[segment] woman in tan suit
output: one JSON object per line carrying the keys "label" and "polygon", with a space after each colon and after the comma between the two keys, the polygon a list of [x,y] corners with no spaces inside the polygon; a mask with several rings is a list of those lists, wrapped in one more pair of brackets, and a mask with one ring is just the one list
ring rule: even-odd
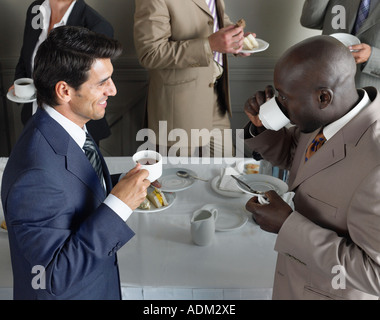
{"label": "woman in tan suit", "polygon": [[[147,104],[147,115],[148,127],[154,131],[156,140],[152,141],[153,145],[168,147],[175,145],[182,148],[187,152],[192,131],[205,129],[209,132],[214,129],[230,129],[230,121],[231,111],[228,81],[228,66],[226,53],[238,54],[243,45],[244,32],[242,27],[235,27],[226,14],[223,0],[136,0],[134,32],[135,45],[140,63],[149,71],[149,88]],[[190,153],[207,142],[192,140]],[[227,131],[229,142],[225,141],[226,148],[232,144],[231,130]],[[214,141],[215,149],[222,150],[222,141]],[[175,139],[181,136],[180,140],[176,144]],[[213,19],[213,12],[217,15],[217,19]],[[222,53],[217,56],[216,52]]]}

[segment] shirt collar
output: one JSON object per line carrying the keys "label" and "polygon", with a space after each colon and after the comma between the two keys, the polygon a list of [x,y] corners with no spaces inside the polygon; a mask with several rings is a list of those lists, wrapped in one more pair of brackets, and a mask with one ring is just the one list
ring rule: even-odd
{"label": "shirt collar", "polygon": [[363,95],[363,98],[361,100],[354,108],[341,118],[323,128],[323,133],[327,140],[331,139],[337,132],[341,129],[350,121],[361,111],[371,103],[371,101],[366,91],[362,89],[359,89],[358,91],[360,95]]}
{"label": "shirt collar", "polygon": [[56,121],[63,127],[74,140],[78,145],[82,149],[86,139],[86,135],[87,129],[85,124],[83,128],[81,128],[73,122],[64,116],[53,108],[47,105],[43,105],[44,110]]}
{"label": "shirt collar", "polygon": [[[51,11],[50,2],[49,0],[45,0],[42,5],[43,6],[45,10],[44,22],[44,28],[47,32],[49,25],[49,23],[51,15]],[[57,28],[55,27],[66,25],[70,15],[76,2],[76,0],[74,0],[66,11],[60,22],[56,23],[53,27],[53,28]]]}
{"label": "shirt collar", "polygon": [[65,13],[59,24],[60,25],[66,25],[70,15],[76,2],[76,0],[74,0],[71,4],[70,6]]}

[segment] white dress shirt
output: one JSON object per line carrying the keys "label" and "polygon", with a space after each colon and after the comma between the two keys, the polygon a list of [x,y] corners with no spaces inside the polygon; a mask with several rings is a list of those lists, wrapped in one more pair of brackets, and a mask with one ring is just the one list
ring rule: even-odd
{"label": "white dress shirt", "polygon": [[[83,129],[81,128],[73,122],[58,112],[53,108],[44,104],[44,110],[56,121],[63,127],[78,145],[84,152],[83,148],[86,138],[86,134],[87,130],[85,125]],[[105,204],[125,221],[126,221],[133,212],[131,208],[117,197],[111,194],[109,194],[103,203]],[[103,186],[105,189],[105,183],[103,178]]]}
{"label": "white dress shirt", "polygon": [[341,129],[350,121],[361,111],[371,103],[370,99],[366,91],[362,89],[358,89],[359,95],[362,91],[363,94],[364,92],[363,97],[357,105],[350,111],[342,117],[334,122],[328,125],[323,128],[323,133],[326,138],[327,142],[330,139]]}

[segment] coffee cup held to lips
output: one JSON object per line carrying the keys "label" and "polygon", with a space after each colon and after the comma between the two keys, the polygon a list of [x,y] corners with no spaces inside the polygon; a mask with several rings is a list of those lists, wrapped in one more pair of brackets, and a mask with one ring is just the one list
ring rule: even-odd
{"label": "coffee cup held to lips", "polygon": [[277,131],[285,126],[291,122],[285,115],[280,108],[277,102],[275,97],[274,97],[268,101],[262,105],[261,105],[259,113],[259,117],[263,125],[267,129]]}
{"label": "coffee cup held to lips", "polygon": [[23,99],[28,99],[32,98],[35,94],[36,89],[35,88],[33,79],[29,78],[21,78],[14,81],[14,92],[16,97]]}
{"label": "coffee cup held to lips", "polygon": [[160,178],[162,174],[162,156],[158,153],[154,151],[150,150],[143,150],[134,154],[132,158],[135,163],[140,163],[141,165],[141,169],[145,169],[149,172],[149,176],[146,178],[151,182],[153,182]]}

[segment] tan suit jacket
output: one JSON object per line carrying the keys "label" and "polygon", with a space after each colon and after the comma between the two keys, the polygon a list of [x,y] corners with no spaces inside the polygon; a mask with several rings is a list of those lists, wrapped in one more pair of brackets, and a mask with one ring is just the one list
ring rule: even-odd
{"label": "tan suit jacket", "polygon": [[305,164],[304,160],[305,150],[317,132],[302,135],[297,128],[283,129],[277,132],[268,130],[257,136],[246,141],[249,146],[275,165],[290,169],[289,186],[295,193],[294,201],[295,210],[284,223],[278,235],[275,247],[278,254],[273,293],[273,299],[377,299],[380,295],[380,123],[380,95],[374,87],[365,89],[373,102],[340,130]]}
{"label": "tan suit jacket", "polygon": [[[191,129],[212,129],[213,105],[214,86],[213,81],[214,68],[213,63],[213,55],[208,43],[208,38],[213,32],[213,19],[205,0],[136,0],[134,35],[135,46],[140,63],[149,71],[149,88],[147,104],[148,120],[148,127],[154,130],[158,138],[159,121],[167,121],[168,134],[172,129],[179,128],[184,129],[190,138]],[[228,67],[226,55],[224,55],[224,73],[218,84],[222,109],[231,114],[228,80]],[[217,4],[220,28],[232,24],[225,12],[225,6],[223,0],[216,0]]]}
{"label": "tan suit jacket", "polygon": [[[304,4],[301,20],[301,24],[305,27],[322,30],[322,33],[327,35],[335,33],[351,33],[353,29],[356,19],[358,10],[361,0],[306,0]],[[375,86],[380,92],[380,4],[378,4],[370,13],[367,19],[363,24],[356,35],[362,43],[366,43],[372,47],[372,53],[367,63],[358,65],[356,77],[356,85],[360,88],[368,86]],[[337,8],[341,11],[338,6],[345,7],[345,21],[338,21],[340,26],[346,26],[342,29],[335,29],[338,17]]]}

